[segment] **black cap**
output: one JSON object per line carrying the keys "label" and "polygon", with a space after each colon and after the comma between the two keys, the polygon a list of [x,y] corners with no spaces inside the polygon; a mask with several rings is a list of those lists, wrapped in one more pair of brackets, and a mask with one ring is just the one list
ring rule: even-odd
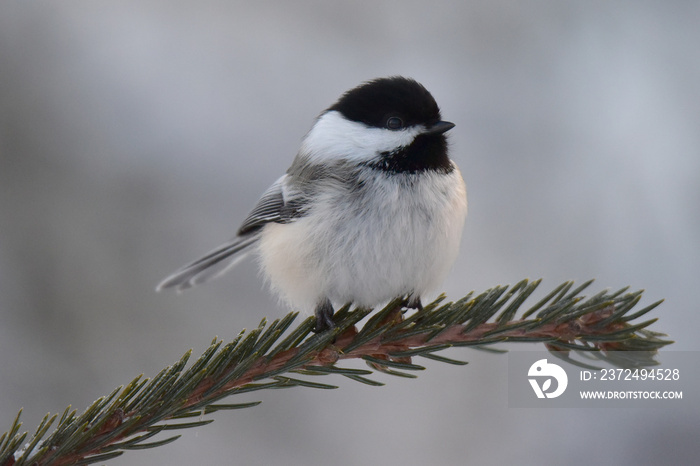
{"label": "black cap", "polygon": [[327,110],[334,110],[339,112],[348,119],[366,124],[373,127],[387,128],[395,130],[420,124],[431,128],[441,120],[439,108],[435,100],[428,90],[415,80],[398,76],[384,78],[380,78],[364,83],[359,86],[348,91],[332,106]]}

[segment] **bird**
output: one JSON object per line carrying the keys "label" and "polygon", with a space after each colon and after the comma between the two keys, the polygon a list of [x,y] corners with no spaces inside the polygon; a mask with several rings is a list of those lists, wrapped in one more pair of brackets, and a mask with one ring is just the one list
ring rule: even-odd
{"label": "bird", "polygon": [[172,288],[181,291],[223,273],[251,253],[257,256],[259,265],[273,292],[293,307],[315,315],[314,332],[321,332],[334,328],[333,316],[336,308],[347,303],[368,309],[401,297],[408,308],[422,309],[421,298],[436,289],[447,275],[457,257],[467,212],[466,186],[459,168],[449,155],[446,133],[456,125],[442,119],[439,107],[430,92],[413,78],[390,76],[366,81],[342,94],[340,98],[317,117],[287,171],[267,189],[242,223],[234,237],[197,260],[177,270],[158,285],[157,290]]}

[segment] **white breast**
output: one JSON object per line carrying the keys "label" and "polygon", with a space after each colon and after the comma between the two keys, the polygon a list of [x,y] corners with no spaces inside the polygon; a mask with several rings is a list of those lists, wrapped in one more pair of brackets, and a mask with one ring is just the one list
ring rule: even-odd
{"label": "white breast", "polygon": [[417,174],[392,175],[376,170],[368,170],[363,179],[365,189],[355,194],[342,189],[330,191],[315,203],[307,215],[291,223],[283,224],[272,223],[265,226],[259,243],[260,263],[273,289],[297,309],[312,311],[321,299],[328,298],[337,306],[349,302],[362,306],[376,306],[399,296],[410,294],[421,296],[437,288],[451,267],[457,255],[467,208],[466,190],[459,169],[447,174],[427,172]]}

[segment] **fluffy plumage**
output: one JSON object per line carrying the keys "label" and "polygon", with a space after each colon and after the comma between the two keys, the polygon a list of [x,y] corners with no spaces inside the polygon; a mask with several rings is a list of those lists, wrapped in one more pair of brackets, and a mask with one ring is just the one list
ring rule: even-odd
{"label": "fluffy plumage", "polygon": [[467,208],[466,192],[460,171],[448,157],[445,133],[455,125],[441,121],[439,108],[428,91],[416,81],[399,77],[373,80],[349,91],[319,117],[304,139],[297,155],[288,171],[267,190],[242,224],[235,238],[165,279],[158,287],[184,289],[220,273],[252,251],[258,252],[260,263],[274,290],[295,307],[316,311],[318,331],[332,326],[333,306],[351,302],[359,306],[374,306],[400,296],[410,296],[412,303],[420,305],[420,297],[438,286],[449,270],[457,254]]}

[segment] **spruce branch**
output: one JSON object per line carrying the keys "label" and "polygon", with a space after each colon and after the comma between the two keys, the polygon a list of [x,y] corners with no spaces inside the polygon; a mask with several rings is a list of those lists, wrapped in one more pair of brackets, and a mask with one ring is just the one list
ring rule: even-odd
{"label": "spruce branch", "polygon": [[[214,421],[200,417],[219,411],[249,408],[261,402],[227,404],[218,402],[229,396],[258,390],[297,387],[332,389],[336,386],[300,378],[336,374],[374,387],[384,384],[367,377],[375,371],[402,377],[417,377],[413,372],[426,369],[413,361],[414,356],[460,366],[467,363],[435,354],[448,348],[461,346],[485,349],[495,343],[520,342],[543,342],[550,351],[562,352],[573,363],[583,365],[567,356],[574,352],[584,352],[618,365],[653,366],[656,350],[673,342],[662,339],[666,335],[646,329],[658,319],[633,323],[659,305],[662,300],[631,313],[641,299],[642,291],[628,292],[626,287],[613,293],[605,290],[589,297],[582,295],[593,280],[576,287],[573,282],[564,282],[515,318],[525,302],[541,282],[524,280],[512,286],[497,286],[475,296],[473,292],[455,302],[445,302],[444,295],[414,313],[406,312],[404,299],[397,299],[369,317],[358,331],[355,325],[371,314],[372,310],[343,307],[335,315],[336,328],[313,335],[314,317],[309,317],[290,330],[298,314],[291,313],[268,324],[265,319],[252,331],[243,331],[228,345],[215,338],[207,350],[188,368],[191,351],[151,380],[139,376],[128,384],[97,400],[80,415],[69,406],[60,417],[47,415],[33,434],[21,433],[20,411],[8,431],[0,436],[0,466],[41,465],[80,465],[106,461],[126,451],[158,447],[176,440],[179,435],[152,441],[160,432],[202,426]],[[338,367],[336,363],[346,359],[363,359],[371,370]],[[625,352],[645,357],[630,358],[619,355]],[[58,419],[55,429],[46,435]]]}

